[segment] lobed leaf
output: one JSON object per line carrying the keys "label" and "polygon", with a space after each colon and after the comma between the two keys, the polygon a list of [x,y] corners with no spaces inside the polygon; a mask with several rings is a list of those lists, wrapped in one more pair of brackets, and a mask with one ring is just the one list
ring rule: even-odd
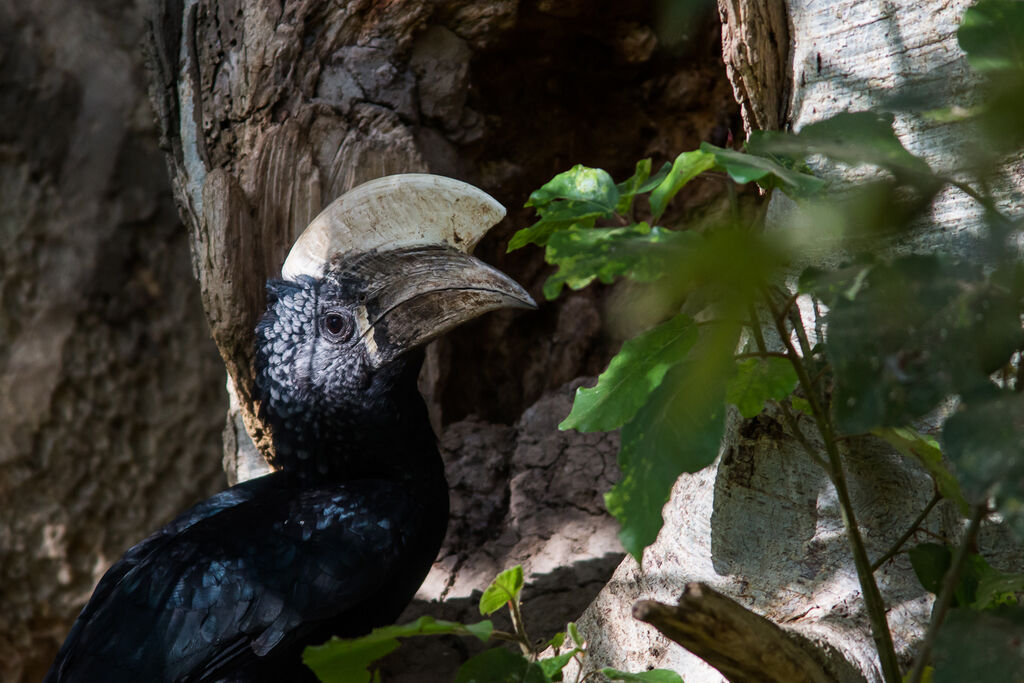
{"label": "lobed leaf", "polygon": [[782,400],[790,394],[796,385],[797,379],[796,371],[787,359],[772,357],[767,358],[750,358],[737,361],[735,374],[731,377],[726,386],[726,401],[736,406],[744,418],[751,418],[761,413],[768,399]]}
{"label": "lobed leaf", "polygon": [[518,600],[519,594],[524,584],[522,566],[518,565],[502,572],[495,578],[482,595],[479,604],[479,609],[482,616],[491,614],[510,602]]}
{"label": "lobed leaf", "polygon": [[678,315],[668,321],[624,343],[620,351],[611,361],[593,388],[578,388],[571,412],[559,426],[560,430],[575,429],[581,432],[606,431],[617,429],[634,416],[660,384],[669,369],[683,360],[697,339],[697,328],[693,321],[685,315]]}
{"label": "lobed leaf", "polygon": [[373,662],[383,657],[398,647],[398,637],[405,637],[442,634],[471,635],[485,642],[490,638],[493,627],[490,620],[468,625],[455,622],[438,621],[429,616],[424,616],[411,623],[377,628],[367,635],[353,639],[332,638],[323,645],[306,647],[302,654],[303,662],[325,683],[369,683],[374,677],[368,669]]}

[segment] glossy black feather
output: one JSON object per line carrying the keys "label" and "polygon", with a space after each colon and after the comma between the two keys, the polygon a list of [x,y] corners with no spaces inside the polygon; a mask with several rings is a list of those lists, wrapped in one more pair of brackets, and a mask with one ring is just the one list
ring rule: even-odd
{"label": "glossy black feather", "polygon": [[273,426],[275,446],[283,471],[237,485],[197,505],[136,546],[106,573],[73,627],[45,681],[287,681],[311,679],[300,658],[302,648],[334,635],[353,636],[394,621],[425,577],[443,539],[448,513],[447,486],[425,408],[415,386],[420,361],[414,354],[376,371],[367,363],[361,339],[329,340],[320,331],[325,310],[349,316],[360,292],[358,283],[327,283],[306,279],[295,283],[280,282],[269,285],[270,306],[257,331],[257,367],[266,420]]}

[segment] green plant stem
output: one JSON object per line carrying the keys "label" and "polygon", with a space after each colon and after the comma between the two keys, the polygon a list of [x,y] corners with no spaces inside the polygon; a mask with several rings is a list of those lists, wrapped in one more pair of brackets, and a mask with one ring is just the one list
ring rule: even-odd
{"label": "green plant stem", "polygon": [[847,533],[872,630],[872,634],[878,653],[884,681],[888,683],[900,683],[901,677],[890,630],[887,623],[885,605],[877,585],[857,523],[844,472],[833,427],[814,390],[814,386],[791,340],[780,315],[775,309],[770,294],[766,293],[765,300],[775,319],[779,335],[786,348],[800,384],[805,393],[818,429],[823,439],[845,529]]}
{"label": "green plant stem", "polygon": [[518,599],[514,599],[509,602],[511,618],[517,638],[524,655],[531,657],[536,654],[525,629],[525,625],[522,616]]}
{"label": "green plant stem", "polygon": [[951,565],[944,577],[942,587],[933,609],[927,632],[915,659],[913,667],[905,683],[920,683],[941,625],[950,607],[966,563],[970,551],[975,545],[981,522],[987,513],[986,504],[977,504],[974,510],[962,542],[958,548]]}
{"label": "green plant stem", "polygon": [[517,643],[521,643],[521,639],[519,635],[498,630],[491,631],[491,637],[504,642]]}
{"label": "green plant stem", "polygon": [[872,571],[876,571],[886,562],[898,553],[902,547],[917,530],[937,503],[942,499],[941,495],[936,491],[924,509],[918,516],[903,535],[895,542],[896,543],[871,565]]}
{"label": "green plant stem", "polygon": [[753,304],[749,304],[748,313],[750,320],[749,325],[753,334],[758,351],[762,354],[768,354],[767,348],[761,327],[760,319]]}
{"label": "green plant stem", "polygon": [[788,404],[779,401],[778,405],[790,431],[804,449],[809,458],[823,469],[828,475],[831,481],[832,475],[828,463],[817,454],[802,432],[796,419],[790,410]]}

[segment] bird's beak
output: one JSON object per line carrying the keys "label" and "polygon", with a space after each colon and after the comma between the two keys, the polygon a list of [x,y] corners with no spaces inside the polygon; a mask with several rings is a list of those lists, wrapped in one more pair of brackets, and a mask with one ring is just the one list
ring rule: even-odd
{"label": "bird's beak", "polygon": [[357,310],[357,329],[375,367],[381,367],[407,351],[425,344],[452,329],[487,312],[502,308],[536,309],[536,304],[524,288],[506,275],[476,258],[451,247],[434,245],[410,247],[368,253],[351,260],[329,275],[369,284]]}

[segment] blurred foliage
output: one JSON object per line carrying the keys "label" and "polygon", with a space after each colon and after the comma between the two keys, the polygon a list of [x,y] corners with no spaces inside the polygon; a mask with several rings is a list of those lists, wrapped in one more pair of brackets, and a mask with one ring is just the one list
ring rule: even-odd
{"label": "blurred foliage", "polygon": [[[806,126],[797,133],[755,132],[742,149],[723,149],[706,143],[652,173],[651,160],[640,161],[633,176],[618,184],[603,170],[577,166],[555,177],[529,198],[540,220],[513,237],[509,250],[536,243],[554,269],[543,290],[550,299],[569,289],[626,279],[660,289],[662,302],[679,302],[667,319],[627,340],[593,388],[581,388],[562,428],[584,431],[621,429],[620,482],[605,496],[608,509],[620,521],[623,545],[639,561],[662,527],[661,511],[678,476],[707,466],[717,457],[729,404],[747,419],[768,408],[810,416],[829,452],[829,462],[811,453],[836,478],[837,440],[865,434],[882,439],[930,473],[938,493],[966,516],[971,509],[999,513],[1024,539],[1024,330],[1024,268],[1019,259],[1022,215],[1000,207],[991,189],[1001,161],[1024,146],[1024,2],[983,0],[965,13],[958,39],[980,79],[978,99],[927,116],[967,119],[964,132],[978,137],[962,167],[941,175],[900,143],[891,112],[846,112]],[[797,204],[786,223],[764,231],[763,212],[737,201],[738,191],[729,188],[730,211],[681,227],[659,224],[674,198],[696,177],[720,176],[724,185],[757,183],[764,195],[781,190]],[[957,253],[893,254],[894,240],[928,228],[934,196],[951,187],[977,202],[985,223],[966,250]],[[997,573],[975,552],[967,556],[953,604],[957,613],[985,611],[977,620],[981,632],[997,623],[1017,624],[1024,585],[1018,576]],[[939,592],[953,555],[947,546],[924,543],[909,552],[924,587]],[[795,304],[798,294],[827,313],[813,349]],[[813,263],[821,252],[846,255],[840,266],[805,268],[794,296],[780,286],[796,264]],[[860,181],[827,181],[811,173],[810,167],[855,170]],[[934,680],[952,680],[943,668],[950,659],[936,650]],[[946,626],[966,638],[973,638],[962,614]],[[942,427],[931,435],[917,431],[925,416]],[[765,339],[786,340],[785,348],[769,347]],[[863,585],[875,581],[857,567]]]}

